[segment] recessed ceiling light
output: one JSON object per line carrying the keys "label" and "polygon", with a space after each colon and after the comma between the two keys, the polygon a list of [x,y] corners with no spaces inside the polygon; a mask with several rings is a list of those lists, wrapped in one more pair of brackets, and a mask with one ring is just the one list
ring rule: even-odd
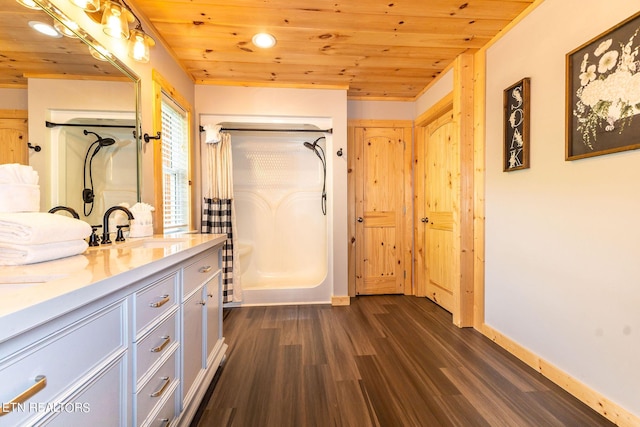
{"label": "recessed ceiling light", "polygon": [[273,47],[276,43],[276,39],[273,35],[266,33],[258,33],[253,36],[252,41],[255,46],[262,48],[269,48]]}
{"label": "recessed ceiling light", "polygon": [[42,22],[36,21],[29,21],[28,23],[30,27],[39,32],[45,35],[56,38],[61,38],[62,36],[53,26]]}

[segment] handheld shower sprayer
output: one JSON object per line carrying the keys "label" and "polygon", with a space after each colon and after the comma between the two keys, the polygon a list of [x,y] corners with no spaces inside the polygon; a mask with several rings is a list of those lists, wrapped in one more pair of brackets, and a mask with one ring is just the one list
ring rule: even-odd
{"label": "handheld shower sprayer", "polygon": [[323,168],[323,185],[321,199],[321,207],[323,215],[326,215],[326,201],[327,197],[326,192],[326,159],[324,151],[318,143],[321,139],[327,139],[323,136],[321,136],[312,143],[307,141],[303,142],[304,147],[305,147],[315,152],[315,153],[321,161]]}
{"label": "handheld shower sprayer", "polygon": [[[95,196],[94,192],[92,172],[92,162],[94,158],[103,146],[104,147],[114,145],[116,141],[112,138],[103,138],[96,133],[85,129],[82,134],[86,135],[93,134],[97,139],[89,145],[84,159],[83,178],[83,186],[82,197],[84,204],[84,215],[86,216],[90,215],[93,209]],[[89,186],[87,186],[87,170],[88,168],[89,182]],[[89,155],[94,145],[95,148],[90,158]]]}

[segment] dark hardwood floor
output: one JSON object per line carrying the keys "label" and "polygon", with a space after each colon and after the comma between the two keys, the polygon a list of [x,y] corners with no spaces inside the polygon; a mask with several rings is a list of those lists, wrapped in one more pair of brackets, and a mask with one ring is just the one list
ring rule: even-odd
{"label": "dark hardwood floor", "polygon": [[208,401],[203,403],[198,426],[274,427],[339,426],[502,426],[513,427],[580,426],[613,426],[608,421],[473,329],[459,329],[451,324],[451,315],[425,298],[406,296],[368,296],[353,298],[348,307],[321,305],[234,308],[225,313],[224,334],[229,347],[226,361]]}

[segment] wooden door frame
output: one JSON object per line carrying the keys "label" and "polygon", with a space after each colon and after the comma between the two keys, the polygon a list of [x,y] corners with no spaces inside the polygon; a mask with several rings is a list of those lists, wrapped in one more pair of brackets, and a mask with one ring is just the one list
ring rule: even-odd
{"label": "wooden door frame", "polygon": [[[356,128],[403,128],[405,141],[403,160],[404,172],[403,170],[404,192],[403,196],[404,204],[404,212],[411,221],[405,224],[402,232],[404,239],[404,254],[406,275],[405,282],[405,295],[414,295],[411,263],[413,258],[413,227],[411,223],[413,219],[412,190],[412,158],[413,136],[413,121],[409,120],[348,120],[347,154],[349,153],[347,160],[347,187],[348,207],[347,211],[348,219],[348,296],[356,296],[356,190],[356,161],[355,155],[357,151],[354,146]],[[411,140],[406,140],[408,134]]]}
{"label": "wooden door frame", "polygon": [[[457,230],[454,230],[454,248],[459,257],[459,269],[460,287],[454,291],[453,323],[460,327],[473,327],[475,322],[474,313],[481,308],[475,307],[476,300],[474,296],[474,269],[475,265],[474,244],[476,244],[474,236],[474,203],[475,197],[474,176],[474,56],[470,54],[464,54],[457,57],[452,66],[454,79],[453,92],[447,95],[416,119],[416,135],[420,134],[425,126],[444,113],[449,108],[453,108],[453,117],[456,128],[459,146],[459,176],[455,177],[457,194],[454,203],[458,208],[454,210],[454,222],[458,224]],[[418,260],[414,260],[414,268],[420,268]],[[413,148],[416,153],[418,148]],[[419,214],[416,209],[415,215]]]}

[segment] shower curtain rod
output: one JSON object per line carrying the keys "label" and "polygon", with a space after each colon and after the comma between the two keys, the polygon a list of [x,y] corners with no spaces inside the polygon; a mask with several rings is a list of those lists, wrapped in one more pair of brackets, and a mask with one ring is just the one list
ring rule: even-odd
{"label": "shower curtain rod", "polygon": [[81,127],[91,127],[112,128],[135,128],[135,125],[124,125],[102,124],[88,124],[66,123],[55,123],[47,121],[45,123],[47,128],[52,128],[58,126]]}
{"label": "shower curtain rod", "polygon": [[[220,132],[229,131],[241,131],[264,132],[272,132],[301,133],[327,133],[332,134],[333,128],[327,129],[283,129],[261,128],[226,128],[224,127],[220,129]],[[203,132],[205,130],[203,126],[200,126],[200,132]]]}

